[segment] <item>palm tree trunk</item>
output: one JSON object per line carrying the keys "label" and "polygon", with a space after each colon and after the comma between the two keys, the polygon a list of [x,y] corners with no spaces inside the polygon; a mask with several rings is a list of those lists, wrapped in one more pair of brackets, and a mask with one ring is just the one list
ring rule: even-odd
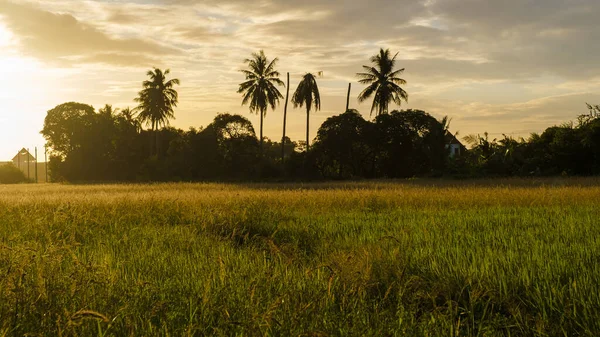
{"label": "palm tree trunk", "polygon": [[158,158],[159,150],[159,133],[158,128],[156,131],[155,129],[154,136],[155,150],[155,154]]}
{"label": "palm tree trunk", "polygon": [[264,109],[261,109],[260,114],[260,148],[262,154],[263,146],[263,125],[264,113]]}
{"label": "palm tree trunk", "polygon": [[306,152],[308,152],[310,144],[309,143],[309,119],[310,107],[311,106],[307,105],[307,116],[306,133]]}
{"label": "palm tree trunk", "polygon": [[[156,137],[153,138],[155,138],[153,142],[152,135],[150,135],[150,154],[152,157],[155,153],[156,141]],[[153,135],[155,135],[155,122],[156,121],[152,120],[151,130]]]}
{"label": "palm tree trunk", "polygon": [[284,107],[283,128],[282,146],[281,155],[281,159],[282,163],[284,163],[285,155],[285,151],[286,131],[286,125],[287,109],[288,105],[289,89],[289,71],[287,74],[287,87],[286,98]]}

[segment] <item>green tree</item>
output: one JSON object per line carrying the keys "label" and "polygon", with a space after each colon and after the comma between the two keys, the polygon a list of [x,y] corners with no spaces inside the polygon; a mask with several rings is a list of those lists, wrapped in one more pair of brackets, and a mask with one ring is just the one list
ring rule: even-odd
{"label": "green tree", "polygon": [[94,108],[90,105],[74,102],[70,102],[61,104],[48,111],[44,121],[44,126],[41,132],[47,142],[47,146],[52,150],[52,154],[63,158],[80,147],[87,135],[87,132],[92,125],[95,114]]}
{"label": "green tree", "polygon": [[327,178],[340,178],[365,177],[365,162],[367,164],[369,155],[372,151],[368,143],[368,138],[371,133],[372,124],[364,119],[358,111],[351,109],[339,115],[330,117],[321,125],[317,133],[316,140],[309,155],[315,157],[316,165],[321,172],[321,175]]}
{"label": "green tree", "polygon": [[154,144],[155,154],[157,150],[158,138],[158,132],[156,132],[160,126],[165,126],[169,125],[169,119],[174,119],[174,112],[173,108],[177,106],[178,102],[178,94],[174,87],[175,85],[179,85],[180,81],[177,79],[166,80],[166,76],[170,73],[170,69],[163,71],[157,68],[152,69],[147,72],[149,79],[143,82],[143,88],[135,99],[139,104],[135,109],[138,113],[137,118],[143,123],[150,125],[155,137]]}
{"label": "green tree", "polygon": [[121,110],[120,111],[120,116],[130,125],[135,129],[136,133],[139,133],[141,130],[141,124],[139,120],[135,118],[134,111],[128,107]]}
{"label": "green tree", "polygon": [[429,114],[421,110],[410,110],[392,111],[391,113],[377,116],[375,120],[375,131],[370,138],[371,145],[376,151],[375,162],[378,174],[391,178],[408,177],[425,174],[441,174],[445,165],[447,154],[445,147],[445,135],[448,118],[444,119],[440,122]]}
{"label": "green tree", "polygon": [[227,179],[241,179],[256,176],[257,168],[260,162],[258,154],[260,150],[254,129],[250,121],[244,117],[239,115],[223,114],[218,114],[210,125],[207,126],[206,131],[212,132],[215,137],[216,141],[218,162],[220,169],[218,174]]}
{"label": "green tree", "polygon": [[311,109],[314,104],[315,111],[320,110],[321,106],[320,94],[316,80],[314,74],[308,73],[304,75],[302,80],[299,84],[292,98],[292,102],[294,105],[294,107],[302,107],[304,104],[306,107],[307,116],[306,133],[306,146],[307,152],[310,144],[309,137],[309,118]]}
{"label": "green tree", "polygon": [[405,80],[398,77],[405,69],[394,70],[397,54],[390,58],[390,50],[381,48],[379,54],[373,56],[370,60],[374,66],[368,66],[362,65],[365,72],[356,74],[360,78],[359,83],[368,85],[358,96],[359,102],[363,102],[374,95],[373,101],[371,109],[371,115],[376,109],[377,113],[376,116],[388,113],[388,106],[391,101],[400,106],[403,100],[407,102],[408,98],[408,94],[400,85],[406,84]]}
{"label": "green tree", "polygon": [[119,110],[118,108],[116,109],[113,108],[112,105],[106,103],[104,107],[99,109],[98,112],[99,114],[104,116],[108,118],[113,118],[115,114],[117,114]]}
{"label": "green tree", "polygon": [[47,146],[51,148],[50,169],[54,181],[60,180],[61,177],[70,181],[94,181],[104,179],[114,146],[112,140],[114,133],[112,114],[112,108],[104,107],[100,113],[96,113],[93,107],[85,104],[70,102],[59,105],[48,112],[44,122],[44,127],[41,132],[47,141]]}
{"label": "green tree", "polygon": [[275,85],[286,86],[279,78],[280,73],[274,69],[279,58],[274,58],[270,63],[262,50],[258,53],[253,53],[251,59],[246,59],[244,62],[248,64],[248,69],[239,70],[245,74],[246,81],[239,85],[238,93],[243,93],[242,105],[249,104],[250,112],[260,113],[260,144],[261,150],[263,143],[263,120],[269,105],[274,110],[282,95]]}

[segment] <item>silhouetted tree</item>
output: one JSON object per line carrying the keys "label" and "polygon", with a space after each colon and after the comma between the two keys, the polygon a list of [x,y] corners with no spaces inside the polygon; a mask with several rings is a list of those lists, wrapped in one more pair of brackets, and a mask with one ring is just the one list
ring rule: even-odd
{"label": "silhouetted tree", "polygon": [[121,109],[120,112],[121,116],[123,117],[126,122],[135,128],[136,132],[140,132],[141,130],[141,123],[139,119],[135,118],[135,114],[133,110],[128,107],[127,108]]}
{"label": "silhouetted tree", "polygon": [[147,144],[141,134],[141,125],[139,121],[133,117],[133,113],[129,108],[125,108],[118,111],[113,117],[113,134],[110,141],[114,144],[111,167],[114,173],[114,179],[121,181],[131,181],[135,180],[141,164],[147,155],[148,151],[144,145]]}
{"label": "silhouetted tree", "polygon": [[48,111],[44,121],[44,126],[41,132],[47,142],[47,146],[51,149],[51,153],[64,158],[67,155],[80,147],[87,134],[92,122],[92,117],[95,113],[94,109],[91,105],[73,102],[61,104]]}
{"label": "silhouetted tree", "polygon": [[439,175],[443,170],[447,155],[445,148],[445,130],[443,124],[422,110],[412,110],[395,111],[391,113],[377,116],[375,122],[375,132],[370,137],[371,146],[374,150],[373,160],[375,160],[374,166],[375,176],[395,177],[409,177],[419,175]]}
{"label": "silhouetted tree", "polygon": [[109,105],[102,108],[96,114],[93,107],[84,104],[71,102],[60,105],[48,111],[42,132],[51,151],[49,168],[54,181],[62,180],[75,181],[97,181],[134,180],[142,159],[139,133],[134,125]]}
{"label": "silhouetted tree", "polygon": [[220,174],[225,178],[234,178],[238,179],[245,178],[250,178],[258,172],[259,155],[259,146],[254,129],[250,121],[244,117],[239,115],[223,114],[218,114],[210,125],[205,130],[212,133],[216,139],[216,143],[218,151],[218,159],[222,168]]}
{"label": "silhouetted tree", "polygon": [[399,86],[406,84],[405,80],[398,77],[405,69],[394,70],[397,54],[390,58],[390,54],[389,49],[384,50],[381,48],[379,54],[375,55],[370,59],[374,66],[368,66],[362,65],[365,72],[356,74],[360,78],[359,83],[368,85],[358,96],[359,101],[362,102],[374,95],[373,101],[371,109],[371,115],[375,109],[379,115],[388,113],[388,106],[391,101],[400,106],[403,100],[407,101],[408,95],[404,89]]}
{"label": "silhouetted tree", "polygon": [[342,114],[328,118],[321,126],[318,131],[316,141],[313,146],[312,150],[314,153],[316,164],[324,177],[337,178],[358,177],[363,176],[364,170],[364,166],[371,151],[368,142],[369,131],[371,124],[367,121],[355,110],[349,110]]}
{"label": "silhouetted tree", "polygon": [[217,114],[210,126],[214,128],[217,135],[219,143],[220,142],[227,139],[236,139],[246,137],[256,138],[255,131],[250,121],[246,118],[242,116],[229,114]]}
{"label": "silhouetted tree", "polygon": [[178,102],[178,94],[174,87],[175,85],[179,85],[180,81],[177,79],[166,80],[166,76],[170,73],[170,69],[163,71],[157,68],[146,72],[150,79],[143,82],[143,88],[134,100],[140,104],[135,109],[138,113],[138,119],[143,123],[150,125],[155,137],[155,150],[153,154],[157,154],[158,135],[157,131],[160,126],[167,126],[169,123],[169,119],[175,118],[173,108],[177,106]]}
{"label": "silhouetted tree", "polygon": [[310,146],[309,131],[309,118],[311,109],[314,105],[315,111],[320,110],[321,106],[321,102],[320,95],[317,83],[314,75],[310,73],[306,73],[303,77],[296,90],[292,98],[292,102],[294,105],[294,107],[302,107],[304,104],[306,107],[307,118],[306,129],[306,144],[307,152]]}
{"label": "silhouetted tree", "polygon": [[248,104],[251,112],[260,113],[260,143],[261,149],[263,142],[263,120],[269,105],[274,110],[279,100],[283,97],[275,85],[286,86],[279,78],[280,73],[274,69],[279,58],[276,58],[269,62],[262,49],[259,53],[253,53],[251,59],[246,59],[244,62],[248,64],[248,70],[239,70],[245,74],[246,81],[239,85],[238,93],[243,93],[242,105]]}

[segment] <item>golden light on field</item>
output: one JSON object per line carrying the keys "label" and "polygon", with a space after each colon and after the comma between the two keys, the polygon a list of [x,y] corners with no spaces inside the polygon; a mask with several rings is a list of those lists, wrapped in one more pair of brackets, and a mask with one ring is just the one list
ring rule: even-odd
{"label": "golden light on field", "polygon": [[[486,180],[303,183],[231,184],[171,184],[101,185],[64,184],[0,186],[0,311],[14,327],[15,335],[44,335],[63,326],[68,335],[95,336],[100,331],[119,336],[136,332],[139,336],[166,335],[187,335],[191,331],[200,335],[258,335],[301,335],[310,330],[323,335],[422,335],[547,335],[598,336],[599,270],[598,265],[600,189],[597,178],[539,179],[534,186],[532,179]],[[77,316],[82,305],[93,310],[86,322]],[[13,315],[17,302],[23,314]]]}

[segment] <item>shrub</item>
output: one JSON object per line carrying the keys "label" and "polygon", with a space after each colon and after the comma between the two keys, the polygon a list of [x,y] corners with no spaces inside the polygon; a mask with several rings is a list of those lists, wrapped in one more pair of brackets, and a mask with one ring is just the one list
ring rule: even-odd
{"label": "shrub", "polygon": [[0,184],[12,184],[26,182],[27,178],[22,171],[11,163],[9,163],[4,165],[0,165]]}

